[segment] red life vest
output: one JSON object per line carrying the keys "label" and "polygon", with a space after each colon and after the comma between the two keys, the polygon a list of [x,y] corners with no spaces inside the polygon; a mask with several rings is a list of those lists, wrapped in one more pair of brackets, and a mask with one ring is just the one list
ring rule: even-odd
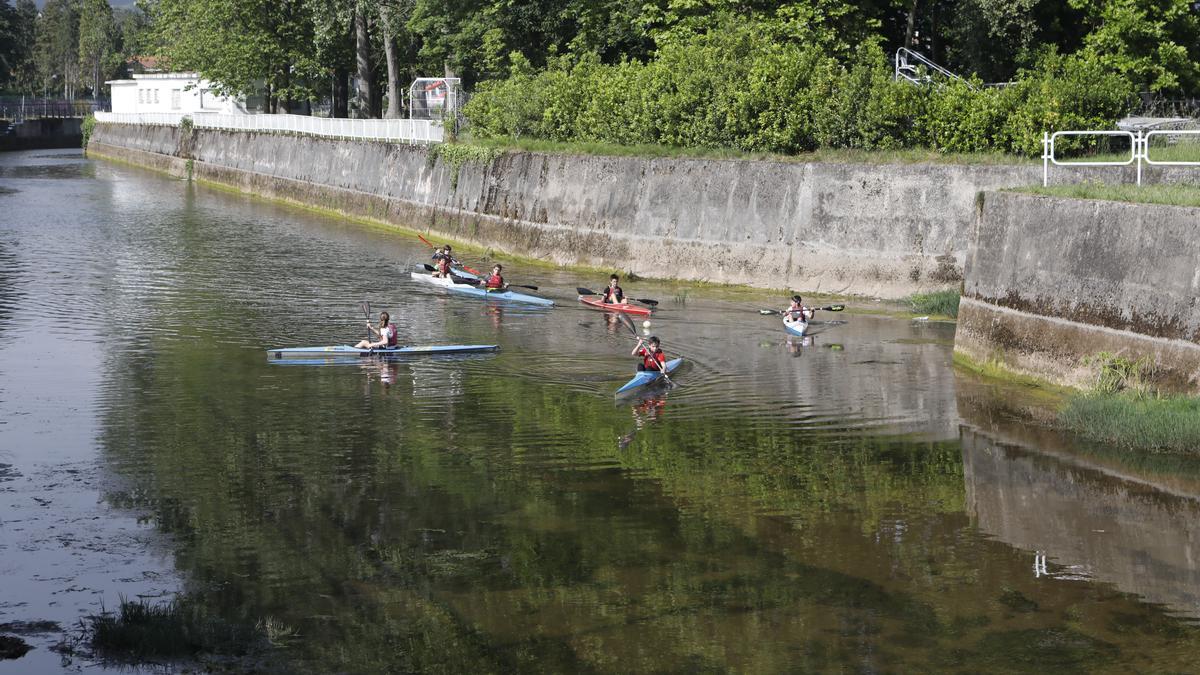
{"label": "red life vest", "polygon": [[495,289],[502,288],[504,285],[503,277],[498,274],[494,274],[487,277],[484,281],[484,287],[491,289]]}
{"label": "red life vest", "polygon": [[661,370],[658,364],[665,363],[665,354],[662,350],[652,353],[646,348],[639,349],[638,355],[643,357],[643,366],[648,370]]}
{"label": "red life vest", "polygon": [[449,276],[451,272],[451,259],[448,257],[442,257],[438,262],[438,270],[442,275]]}
{"label": "red life vest", "polygon": [[390,348],[392,347],[396,347],[398,342],[398,332],[395,324],[390,324],[383,329],[383,337],[386,337],[386,346]]}

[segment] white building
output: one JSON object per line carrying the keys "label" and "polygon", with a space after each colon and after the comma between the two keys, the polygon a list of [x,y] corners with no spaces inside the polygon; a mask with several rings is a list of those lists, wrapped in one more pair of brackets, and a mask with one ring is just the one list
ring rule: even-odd
{"label": "white building", "polygon": [[247,113],[246,108],[240,100],[211,93],[212,83],[200,78],[198,73],[148,73],[132,75],[133,79],[106,81],[111,87],[112,113],[175,113],[187,115],[206,113]]}

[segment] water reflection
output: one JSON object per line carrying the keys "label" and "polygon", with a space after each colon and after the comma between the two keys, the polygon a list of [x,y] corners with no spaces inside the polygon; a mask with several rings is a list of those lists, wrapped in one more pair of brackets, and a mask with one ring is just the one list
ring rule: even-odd
{"label": "water reflection", "polygon": [[997,416],[966,388],[960,402],[966,424],[962,427],[963,463],[968,509],[982,530],[1015,547],[1033,552],[1033,576],[1068,581],[1094,580],[1104,582],[1189,618],[1200,619],[1200,491],[1181,482],[1177,473],[1169,486],[1134,466],[1092,456],[1087,446],[1047,429],[1030,428],[1027,424]]}

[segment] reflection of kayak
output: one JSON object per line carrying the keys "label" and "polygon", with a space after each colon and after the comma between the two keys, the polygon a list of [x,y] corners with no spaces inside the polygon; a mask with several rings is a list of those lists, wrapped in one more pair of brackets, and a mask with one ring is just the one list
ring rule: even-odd
{"label": "reflection of kayak", "polygon": [[267,350],[269,356],[276,359],[293,357],[334,356],[404,356],[491,352],[499,349],[498,345],[440,345],[405,347],[385,349],[361,349],[346,345],[324,346],[281,348]]}
{"label": "reflection of kayak", "polygon": [[614,304],[612,303],[604,303],[602,300],[592,297],[580,295],[579,298],[580,302],[590,307],[606,311],[619,312],[635,315],[644,316],[650,316],[652,312],[651,309],[627,303]]}
{"label": "reflection of kayak", "polygon": [[783,322],[786,331],[793,335],[804,336],[809,325],[807,321],[790,321],[785,318]]}
{"label": "reflection of kayak", "polygon": [[464,295],[470,295],[493,300],[515,302],[545,306],[553,306],[554,302],[552,300],[510,290],[502,291],[491,291],[467,284],[456,284],[450,279],[434,277],[430,274],[421,272],[412,272],[411,276],[414,280],[440,287],[452,292]]}
{"label": "reflection of kayak", "polygon": [[[662,376],[660,372],[654,371],[639,371],[629,382],[617,390],[616,394],[619,395],[660,380]],[[665,366],[668,374],[675,371],[683,362],[683,358],[677,358],[666,362]]]}

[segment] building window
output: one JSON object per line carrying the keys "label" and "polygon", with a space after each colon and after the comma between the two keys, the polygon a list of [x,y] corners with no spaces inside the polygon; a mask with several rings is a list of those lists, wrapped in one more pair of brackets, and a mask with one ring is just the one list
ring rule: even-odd
{"label": "building window", "polygon": [[181,90],[177,89],[173,89],[171,92],[171,107],[174,111],[180,109],[181,105]]}

